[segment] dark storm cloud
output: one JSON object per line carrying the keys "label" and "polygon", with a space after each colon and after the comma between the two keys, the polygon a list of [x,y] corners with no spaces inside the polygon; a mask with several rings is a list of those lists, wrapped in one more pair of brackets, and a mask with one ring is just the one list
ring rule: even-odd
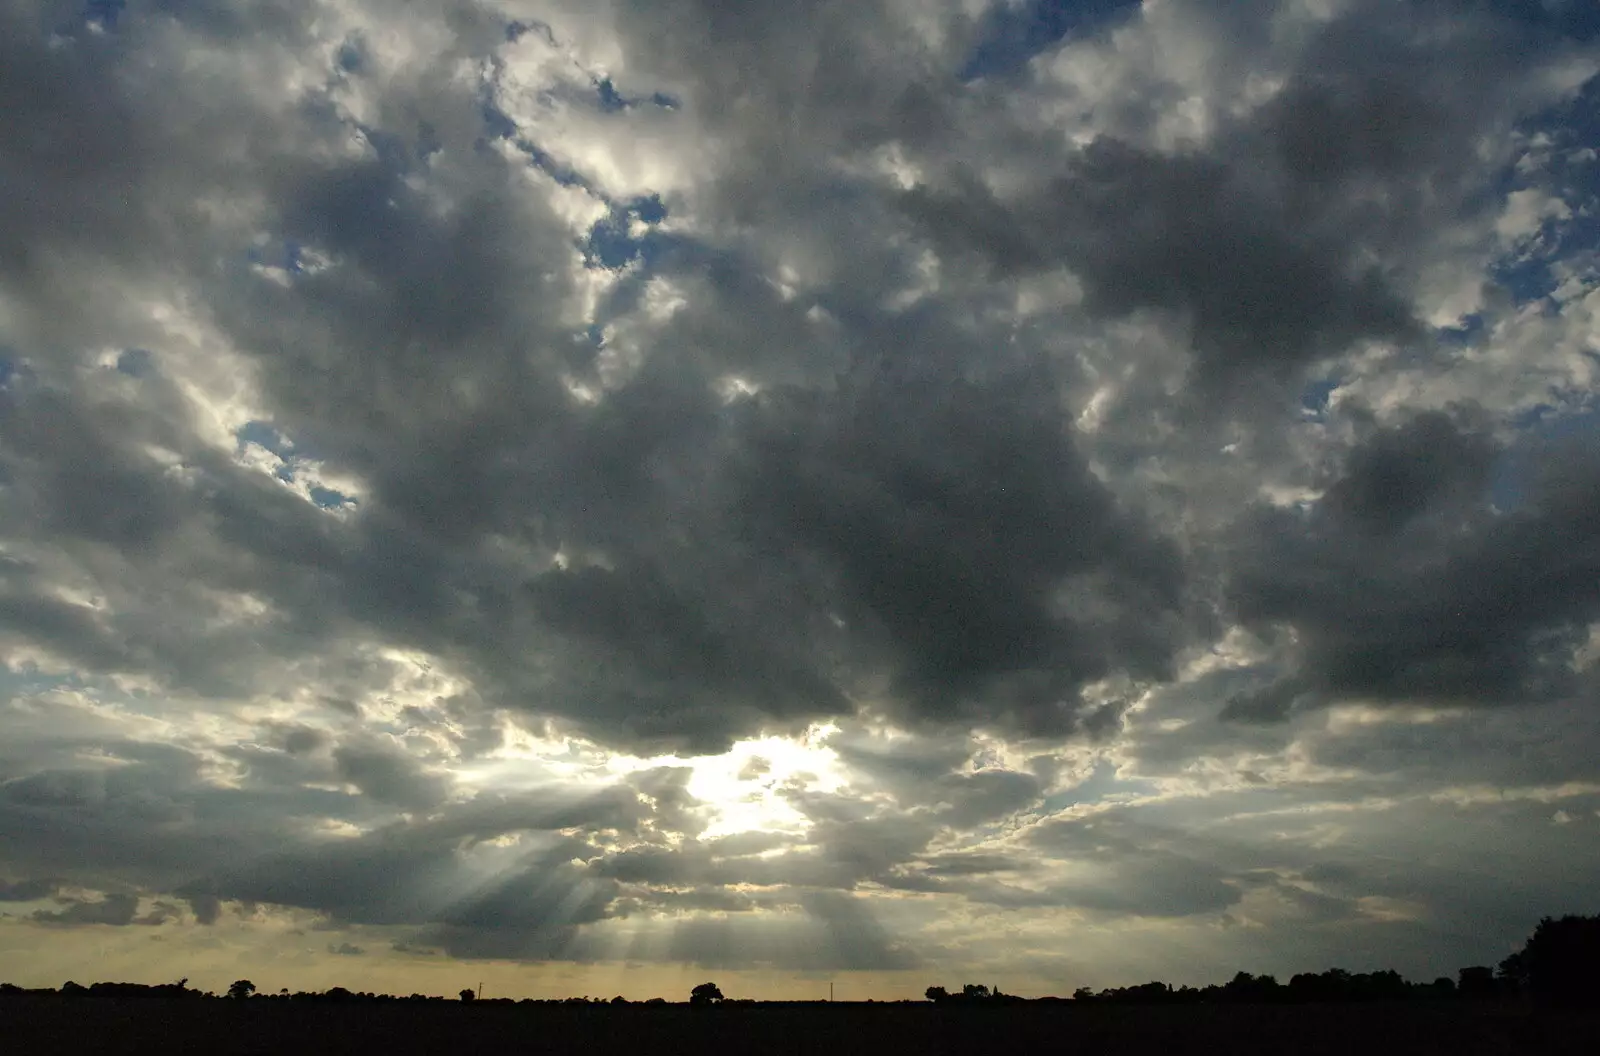
{"label": "dark storm cloud", "polygon": [[1189,322],[1202,374],[1219,379],[1274,370],[1338,351],[1359,337],[1406,337],[1412,329],[1403,299],[1376,273],[1359,271],[1353,258],[1358,247],[1312,234],[1297,211],[1292,213],[1251,185],[1253,178],[1219,158],[1162,155],[1110,139],[1099,139],[1067,164],[1069,171],[1042,189],[1039,199],[1008,209],[972,186],[965,193],[981,197],[973,204],[927,191],[908,191],[905,207],[941,241],[990,256],[1005,270],[1035,270],[1065,263],[1086,281],[1090,309],[1114,316],[1149,307],[1171,310]]}
{"label": "dark storm cloud", "polygon": [[1166,675],[1171,654],[1184,637],[1181,559],[1169,542],[1120,509],[1074,451],[1048,376],[1033,373],[978,382],[961,379],[952,365],[888,362],[842,400],[775,398],[750,465],[753,517],[790,548],[816,555],[844,589],[832,602],[860,640],[883,650],[898,713],[914,721],[1003,722],[1030,733],[1071,733],[1085,708],[1078,695],[1084,684],[1122,670],[1153,679]]}
{"label": "dark storm cloud", "polygon": [[1488,483],[1498,446],[1468,414],[1462,422],[1431,413],[1392,428],[1379,430],[1353,450],[1321,501],[1306,511],[1257,509],[1241,525],[1228,596],[1239,615],[1252,627],[1291,627],[1297,635],[1298,674],[1263,696],[1241,698],[1239,711],[1281,714],[1298,696],[1479,704],[1518,703],[1589,692],[1569,662],[1600,608],[1600,459],[1570,444],[1554,445],[1521,505],[1503,512],[1494,507]]}

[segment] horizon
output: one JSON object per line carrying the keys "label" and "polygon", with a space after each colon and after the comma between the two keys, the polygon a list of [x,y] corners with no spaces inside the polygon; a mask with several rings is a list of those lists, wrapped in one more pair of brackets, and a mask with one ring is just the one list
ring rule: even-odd
{"label": "horizon", "polygon": [[1600,911],[1600,6],[1578,0],[801,0],[422,0],[0,0],[0,864],[0,980],[39,988],[86,977],[376,990],[667,997],[712,978],[731,997],[901,1000],[973,979],[1023,997],[1344,968],[1426,981],[1511,955],[1541,916]]}

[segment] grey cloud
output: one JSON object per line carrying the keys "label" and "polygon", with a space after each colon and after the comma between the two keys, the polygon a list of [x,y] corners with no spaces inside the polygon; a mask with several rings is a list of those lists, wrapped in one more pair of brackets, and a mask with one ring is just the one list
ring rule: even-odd
{"label": "grey cloud", "polygon": [[1299,634],[1299,678],[1308,691],[1329,695],[1479,704],[1526,702],[1585,692],[1568,663],[1600,605],[1593,589],[1596,535],[1588,526],[1600,522],[1600,479],[1592,456],[1558,446],[1521,507],[1503,513],[1494,510],[1486,476],[1496,447],[1470,424],[1429,416],[1377,433],[1356,449],[1321,503],[1307,513],[1259,509],[1245,517],[1228,592],[1235,611],[1252,627],[1289,626]]}
{"label": "grey cloud", "polygon": [[[1407,337],[1414,331],[1403,300],[1378,274],[1357,270],[1350,247],[1316,238],[1295,217],[1263,195],[1224,161],[1209,158],[1167,157],[1111,140],[1097,140],[1035,201],[1011,211],[992,201],[979,207],[992,218],[967,235],[971,247],[995,253],[992,227],[1004,223],[1012,233],[997,245],[1017,244],[1008,266],[1035,269],[1061,260],[1086,279],[1091,309],[1122,316],[1141,308],[1162,308],[1181,314],[1189,323],[1205,380],[1226,380],[1241,374],[1272,373],[1339,350],[1361,336]],[[927,191],[908,192],[907,207],[937,234],[953,212],[956,229],[971,227],[959,214],[970,207]]]}
{"label": "grey cloud", "polygon": [[925,871],[936,876],[953,877],[983,875],[999,872],[1026,872],[1036,867],[1037,862],[1026,857],[1002,854],[974,852],[937,855],[926,858]]}
{"label": "grey cloud", "polygon": [[[1226,910],[1242,897],[1234,875],[1211,860],[1203,850],[1203,841],[1178,841],[1175,848],[1169,835],[1157,829],[1119,823],[1117,818],[1074,821],[1051,821],[1030,831],[1027,844],[1041,852],[1090,868],[1089,878],[1052,883],[1044,896],[1050,904],[1066,904],[1108,913],[1153,917],[1179,917]],[[1030,896],[1000,889],[989,896],[997,901],[1027,900]]]}
{"label": "grey cloud", "polygon": [[675,928],[661,953],[665,959],[707,967],[740,968],[772,967],[800,971],[852,970],[865,971],[891,971],[915,968],[923,962],[918,952],[892,936],[863,899],[836,893],[820,893],[808,896],[801,902],[802,913],[762,919],[740,917],[696,919]]}
{"label": "grey cloud", "polygon": [[220,917],[222,905],[221,900],[213,896],[200,894],[188,897],[187,901],[199,925],[213,925]]}
{"label": "grey cloud", "polygon": [[875,366],[848,400],[829,405],[791,396],[774,404],[775,420],[763,423],[750,478],[755,523],[800,552],[817,555],[844,589],[829,602],[888,666],[896,712],[909,721],[992,723],[1047,735],[1073,732],[1082,717],[1082,685],[1120,670],[1155,679],[1166,674],[1171,654],[1186,635],[1181,560],[1170,543],[1119,508],[1073,450],[1048,376],[1030,372],[977,383],[955,376],[955,365],[925,362]]}
{"label": "grey cloud", "polygon": [[[984,24],[943,5],[619,3],[614,21],[558,4],[548,37],[566,65],[610,54],[618,92],[676,101],[607,114],[579,91],[523,91],[501,13],[484,4],[411,5],[393,36],[346,37],[314,0],[131,4],[113,33],[84,32],[73,5],[0,0],[0,101],[1,149],[0,319],[0,651],[71,668],[71,691],[108,705],[75,734],[13,707],[0,760],[0,860],[14,897],[82,888],[181,896],[204,924],[229,900],[296,906],[343,921],[414,929],[413,943],[464,957],[599,958],[613,918],[721,911],[640,955],[748,967],[766,942],[772,963],[807,970],[908,967],[917,959],[859,895],[915,891],[964,899],[974,914],[1074,906],[1102,924],[1127,916],[1305,920],[1320,951],[1379,936],[1406,949],[1463,948],[1469,910],[1511,927],[1515,868],[1495,853],[1480,875],[1460,834],[1435,838],[1442,865],[1410,881],[1380,857],[1405,849],[1387,817],[1501,840],[1537,862],[1584,861],[1544,830],[1552,804],[1461,808],[1406,799],[1453,785],[1592,779],[1594,671],[1571,670],[1596,616],[1597,461],[1578,444],[1539,446],[1479,374],[1515,353],[1514,284],[1491,271],[1522,120],[1562,97],[1588,56],[1465,3],[1407,8],[1359,0],[1309,22],[1284,3],[1145,5],[1112,33],[1075,37],[1002,85],[957,80]],[[833,793],[778,787],[809,830],[702,839],[718,804],[697,801],[685,767],[654,768],[598,787],[469,788],[475,762],[499,748],[508,717],[531,733],[653,753],[701,753],[828,719],[846,783]],[[1170,797],[1137,817],[1031,828],[1068,737],[1124,765],[1118,785]],[[585,208],[621,216],[639,181],[659,179],[666,211],[619,274],[586,269]],[[1524,705],[1518,716],[1320,729],[1339,700]],[[42,923],[171,921],[174,906],[117,896],[47,911]],[[1248,667],[1186,674],[1235,622],[1261,639]],[[1469,302],[1481,282],[1483,328],[1463,352],[1421,322]],[[195,710],[279,715],[240,744],[212,745]],[[1366,897],[1428,903],[1446,924],[1362,924]],[[1114,87],[1101,102],[1067,98],[1053,64],[1083,58]],[[1374,847],[1311,845],[1307,818],[1338,807]],[[1372,401],[1301,408],[1298,382],[1325,374]],[[991,736],[1046,761],[1024,774],[976,753]],[[301,495],[317,473],[358,494],[334,510]],[[166,723],[171,746],[119,742],[119,724]],[[1584,276],[1572,273],[1567,344],[1581,346]],[[1205,131],[1178,150],[1169,129],[1194,106]],[[1301,765],[1339,771],[1319,790],[1283,776]],[[437,668],[415,694],[397,649]],[[1539,877],[1524,886],[1551,900],[1582,893]],[[1302,490],[1323,496],[1302,509],[1260,501]]]}
{"label": "grey cloud", "polygon": [[135,919],[139,905],[139,898],[135,895],[120,893],[108,893],[98,901],[71,901],[66,903],[65,908],[56,911],[42,910],[35,911],[30,918],[35,922],[54,925],[83,925],[102,924],[116,926],[125,926],[136,923]]}
{"label": "grey cloud", "polygon": [[286,852],[254,858],[248,867],[221,871],[178,892],[183,895],[200,894],[313,909],[350,923],[423,925],[438,921],[466,928],[488,928],[495,913],[504,913],[507,927],[551,911],[568,893],[581,886],[586,890],[580,922],[593,918],[610,900],[611,887],[587,881],[577,867],[565,863],[560,846],[547,854],[509,853],[468,855],[447,843],[407,841],[402,831],[342,842],[302,845]]}
{"label": "grey cloud", "polygon": [[54,895],[60,885],[56,881],[42,879],[26,880],[0,882],[0,902],[25,902],[45,899]]}
{"label": "grey cloud", "polygon": [[964,829],[1003,817],[1037,802],[1043,794],[1043,783],[1034,775],[1004,770],[979,770],[971,774],[951,775],[940,784],[947,801],[938,814],[941,821],[958,829]]}
{"label": "grey cloud", "polygon": [[395,747],[346,745],[335,749],[333,755],[340,777],[356,786],[365,794],[380,802],[414,810],[426,810],[439,804],[447,796],[449,781],[440,775],[427,772],[414,757]]}

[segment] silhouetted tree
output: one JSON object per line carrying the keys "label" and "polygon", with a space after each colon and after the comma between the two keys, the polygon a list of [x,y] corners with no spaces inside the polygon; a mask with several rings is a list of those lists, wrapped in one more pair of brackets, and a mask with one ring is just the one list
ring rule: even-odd
{"label": "silhouetted tree", "polygon": [[990,995],[990,990],[986,985],[969,983],[963,986],[962,997],[968,1000],[979,1000],[988,998]]}
{"label": "silhouetted tree", "polygon": [[460,990],[459,995],[460,1002],[469,1003],[476,999],[476,994],[471,988]]}
{"label": "silhouetted tree", "polygon": [[1600,1006],[1600,916],[1591,917],[1568,915],[1559,919],[1543,918],[1521,950],[1500,963],[1501,976],[1513,987],[1525,990],[1538,1002],[1569,1008],[1590,1005]]}
{"label": "silhouetted tree", "polygon": [[236,999],[242,999],[250,997],[257,989],[255,984],[247,979],[240,979],[232,983],[228,989],[227,996]]}
{"label": "silhouetted tree", "polygon": [[691,992],[690,999],[690,1005],[709,1005],[724,1001],[724,995],[718,986],[710,981],[694,987]]}
{"label": "silhouetted tree", "polygon": [[925,994],[926,999],[935,1003],[945,1002],[949,1000],[951,996],[947,989],[941,986],[931,986],[926,989]]}

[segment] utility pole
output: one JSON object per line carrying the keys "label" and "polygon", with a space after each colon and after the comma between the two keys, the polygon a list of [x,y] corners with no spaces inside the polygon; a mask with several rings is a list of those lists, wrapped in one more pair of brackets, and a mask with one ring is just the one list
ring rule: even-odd
{"label": "utility pole", "polygon": [[830,981],[829,986],[829,1002],[832,1003],[834,999],[834,985],[833,981]]}
{"label": "utility pole", "polygon": [[481,980],[477,988],[477,998],[481,1000],[482,994],[483,984]]}

